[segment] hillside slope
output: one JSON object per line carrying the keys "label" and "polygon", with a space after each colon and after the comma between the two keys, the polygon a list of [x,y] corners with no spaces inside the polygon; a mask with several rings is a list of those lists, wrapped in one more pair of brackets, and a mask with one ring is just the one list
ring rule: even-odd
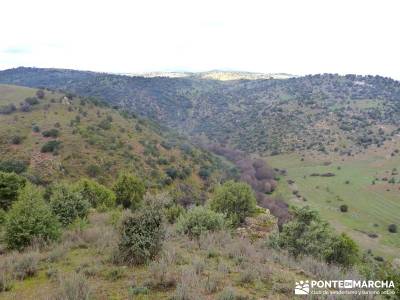
{"label": "hillside slope", "polygon": [[264,154],[273,154],[297,151],[315,150],[325,153],[333,151],[346,155],[363,150],[371,145],[382,145],[384,141],[399,133],[400,123],[400,83],[391,79],[377,76],[360,76],[350,75],[342,76],[330,74],[299,77],[286,79],[250,80],[238,80],[224,81],[203,79],[195,76],[180,78],[165,78],[161,77],[149,78],[55,69],[16,68],[0,72],[0,82],[36,87],[42,86],[71,91],[82,95],[99,97],[109,103],[127,108],[145,116],[192,135],[204,134],[211,140],[227,144],[231,147],[249,152],[256,152]]}
{"label": "hillside slope", "polygon": [[[8,85],[0,85],[0,156],[0,168],[15,165],[33,181],[46,184],[61,179],[75,180],[81,177],[92,177],[105,184],[109,185],[119,173],[125,171],[139,175],[146,180],[149,187],[159,188],[187,184],[202,190],[214,176],[219,176],[214,170],[221,167],[219,159],[204,151],[197,148],[178,136],[147,121],[138,118],[134,115],[112,109],[92,99],[80,98],[48,90],[40,90]],[[201,169],[208,171],[209,177],[202,179],[198,174]]]}

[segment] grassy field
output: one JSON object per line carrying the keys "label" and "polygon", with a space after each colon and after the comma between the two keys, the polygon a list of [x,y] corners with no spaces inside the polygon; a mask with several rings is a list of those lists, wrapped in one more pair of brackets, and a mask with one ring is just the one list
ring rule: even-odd
{"label": "grassy field", "polygon": [[[276,194],[281,194],[293,205],[309,205],[314,208],[340,232],[346,232],[356,240],[365,249],[371,249],[375,255],[379,255],[390,258],[399,257],[400,243],[400,234],[388,232],[388,225],[393,223],[400,226],[400,190],[399,177],[396,170],[400,168],[400,158],[398,154],[391,156],[393,149],[399,148],[399,140],[394,140],[384,147],[371,149],[364,153],[358,154],[354,157],[324,156],[314,154],[303,156],[297,154],[283,155],[270,157],[266,160],[274,167],[286,169],[289,174],[280,181]],[[331,177],[315,176],[309,176],[314,173],[324,174],[330,172],[336,175]],[[343,204],[348,205],[348,212],[341,212],[339,208]],[[388,182],[392,177],[396,180],[394,184]],[[298,191],[299,196],[294,195],[292,191]],[[292,184],[287,183],[289,179],[294,180]]]}

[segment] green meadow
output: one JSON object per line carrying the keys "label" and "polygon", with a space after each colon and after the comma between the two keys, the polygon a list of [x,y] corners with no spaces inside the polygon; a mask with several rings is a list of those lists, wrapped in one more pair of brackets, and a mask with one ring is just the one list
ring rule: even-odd
{"label": "green meadow", "polygon": [[[356,239],[363,249],[371,249],[375,255],[390,257],[398,256],[398,249],[400,245],[400,233],[389,233],[388,228],[389,224],[399,224],[400,216],[400,191],[399,176],[396,171],[400,166],[400,156],[392,157],[385,152],[373,151],[372,153],[344,159],[334,158],[330,160],[316,157],[301,157],[295,154],[274,156],[268,158],[268,162],[274,167],[286,169],[288,173],[285,177],[282,177],[275,195],[281,195],[292,205],[297,205],[301,206],[308,205],[319,211],[324,218],[328,221],[340,232],[344,232]],[[309,176],[314,173],[325,174],[330,172],[336,175],[331,177]],[[348,212],[340,212],[340,205],[348,205]],[[388,183],[393,176],[395,183]],[[287,183],[292,179],[294,183]],[[294,195],[298,191],[298,196]]]}

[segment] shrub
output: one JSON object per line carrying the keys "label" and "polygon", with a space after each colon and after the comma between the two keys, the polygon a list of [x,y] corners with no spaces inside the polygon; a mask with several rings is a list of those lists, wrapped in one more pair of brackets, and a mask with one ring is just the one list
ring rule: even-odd
{"label": "shrub", "polygon": [[[312,255],[321,256],[327,247],[331,233],[328,223],[321,220],[317,212],[307,207],[301,208],[294,208],[293,212],[294,216],[293,220],[283,225],[282,231],[278,236],[277,241],[278,246],[282,248],[287,249],[290,254],[296,257],[300,255]],[[274,243],[274,236],[272,240]]]}
{"label": "shrub", "polygon": [[344,204],[340,206],[340,211],[343,212],[347,212],[348,210],[348,205]]}
{"label": "shrub", "polygon": [[13,172],[17,174],[19,174],[25,171],[26,171],[27,167],[28,167],[28,163],[24,161],[16,160],[6,160],[0,162],[0,171],[9,173]]}
{"label": "shrub", "polygon": [[37,125],[33,125],[32,127],[32,131],[37,133],[40,132],[40,127]]}
{"label": "shrub", "polygon": [[178,175],[178,170],[176,168],[172,167],[168,168],[167,168],[165,172],[166,172],[167,176],[168,176],[173,180],[177,178],[179,174]]}
{"label": "shrub", "polygon": [[217,188],[214,196],[211,201],[211,208],[212,210],[226,214],[228,218],[232,221],[232,224],[236,225],[240,223],[255,210],[256,206],[256,201],[255,197],[251,188],[248,184],[244,183],[240,183],[232,181],[228,181],[221,186]]}
{"label": "shrub", "polygon": [[39,99],[43,99],[45,96],[45,94],[43,90],[41,89],[39,90],[37,90],[36,95]]}
{"label": "shrub", "polygon": [[27,181],[22,177],[14,173],[6,173],[0,171],[0,208],[7,210],[11,205],[17,198],[20,189],[24,187]]}
{"label": "shrub", "polygon": [[16,278],[20,280],[23,280],[27,278],[35,276],[38,271],[38,267],[39,257],[38,253],[30,252],[32,253],[28,253],[24,254],[16,260],[13,267],[13,271]]}
{"label": "shrub", "polygon": [[60,227],[58,222],[52,213],[50,207],[44,202],[42,192],[40,189],[28,183],[21,192],[16,202],[12,206],[8,214],[6,222],[5,240],[9,248],[20,250],[29,245],[36,239],[40,239],[47,241],[56,240],[60,234]]}
{"label": "shrub", "polygon": [[12,280],[11,275],[4,270],[0,270],[0,293],[2,292],[6,292],[11,290],[13,285],[13,281]]}
{"label": "shrub", "polygon": [[23,137],[15,135],[16,136],[12,136],[10,140],[10,143],[14,145],[18,145],[22,143],[23,139]]}
{"label": "shrub", "polygon": [[124,208],[128,208],[135,209],[139,207],[142,202],[146,190],[144,184],[141,180],[134,176],[127,174],[123,174],[119,176],[119,177],[113,188],[116,196],[116,201],[118,205],[122,205]]}
{"label": "shrub", "polygon": [[133,214],[128,215],[123,219],[120,231],[120,240],[118,246],[120,260],[125,263],[137,265],[146,263],[157,255],[161,249],[162,243],[164,236],[164,231],[162,217],[162,210],[160,206],[144,206]]}
{"label": "shrub", "polygon": [[33,107],[29,104],[25,102],[24,103],[20,103],[20,111],[23,112],[30,112],[32,108]]}
{"label": "shrub", "polygon": [[60,184],[53,187],[49,202],[53,212],[62,225],[66,225],[70,224],[77,218],[86,218],[88,214],[90,205],[88,200],[84,199],[81,194],[73,189],[73,187],[64,184]]}
{"label": "shrub", "polygon": [[241,296],[237,294],[236,293],[232,288],[226,288],[218,295],[217,300],[235,300],[246,299],[246,298]]}
{"label": "shrub", "polygon": [[81,274],[74,273],[68,277],[61,279],[59,283],[59,289],[58,294],[56,298],[58,300],[87,300],[91,299],[91,290],[89,285],[85,276]]}
{"label": "shrub", "polygon": [[25,100],[25,104],[26,103],[33,106],[34,105],[35,105],[39,104],[39,100],[35,97],[27,97],[29,98],[25,98],[24,102]]}
{"label": "shrub", "polygon": [[147,285],[153,289],[167,289],[176,286],[176,280],[175,275],[173,270],[174,268],[168,260],[163,257],[158,261],[154,261],[150,264],[148,269],[149,271],[149,275],[150,279]]}
{"label": "shrub", "polygon": [[185,212],[185,210],[181,205],[177,204],[173,204],[172,206],[166,208],[165,210],[165,214],[167,221],[171,224],[175,223],[175,222],[179,217],[179,216]]}
{"label": "shrub", "polygon": [[316,211],[312,210],[308,207],[294,208],[294,216],[293,220],[283,225],[282,231],[275,241],[276,235],[272,237],[271,242],[275,242],[282,248],[287,249],[289,253],[296,257],[303,255],[307,255],[314,256],[321,259],[325,259],[329,263],[339,264],[346,267],[352,266],[359,258],[359,249],[355,242],[345,234],[339,236],[335,235],[333,231],[326,222],[322,221]]}
{"label": "shrub", "polygon": [[332,263],[339,264],[345,267],[349,267],[353,265],[358,261],[359,257],[359,248],[357,244],[350,238],[345,234],[341,234],[340,236],[334,237],[331,240],[327,249],[325,253],[325,259],[328,263]]}
{"label": "shrub", "polygon": [[116,281],[124,277],[125,276],[124,271],[124,270],[120,268],[114,267],[115,268],[111,268],[105,275],[105,278],[108,280],[112,281]]}
{"label": "shrub", "polygon": [[198,173],[198,175],[204,180],[205,180],[209,178],[212,172],[211,171],[209,168],[201,167]]}
{"label": "shrub", "polygon": [[397,233],[397,225],[395,224],[390,224],[388,227],[388,231],[392,233]]}
{"label": "shrub", "polygon": [[130,287],[128,290],[128,294],[131,298],[128,299],[135,299],[135,296],[141,295],[145,295],[149,294],[150,290],[146,287],[143,287],[139,286],[140,287]]}
{"label": "shrub", "polygon": [[0,106],[0,114],[10,114],[16,111],[16,106],[13,104],[8,104],[10,105],[6,105]]}
{"label": "shrub", "polygon": [[55,138],[59,137],[60,133],[58,129],[52,128],[54,129],[44,131],[42,132],[42,136],[45,137],[50,137]]}
{"label": "shrub", "polygon": [[177,228],[178,232],[185,234],[192,238],[199,238],[202,233],[208,231],[212,231],[221,230],[224,226],[224,215],[213,211],[202,206],[198,206],[190,210],[186,213],[182,215],[178,218],[177,224]]}
{"label": "shrub", "polygon": [[93,178],[98,176],[101,172],[101,168],[97,165],[89,165],[86,170],[86,172],[89,176]]}
{"label": "shrub", "polygon": [[53,152],[53,153],[57,151],[55,150],[58,150],[61,144],[61,142],[60,141],[52,140],[53,141],[49,141],[42,146],[41,151],[42,153]]}
{"label": "shrub", "polygon": [[0,227],[5,223],[6,219],[6,213],[1,207],[0,209]]}
{"label": "shrub", "polygon": [[103,119],[98,125],[98,127],[104,130],[108,130],[111,129],[111,125],[112,126],[110,121],[106,119]]}
{"label": "shrub", "polygon": [[110,190],[104,186],[94,181],[87,179],[82,179],[77,184],[77,191],[81,194],[84,199],[88,200],[92,207],[96,208],[101,207],[112,208],[115,204],[115,194]]}

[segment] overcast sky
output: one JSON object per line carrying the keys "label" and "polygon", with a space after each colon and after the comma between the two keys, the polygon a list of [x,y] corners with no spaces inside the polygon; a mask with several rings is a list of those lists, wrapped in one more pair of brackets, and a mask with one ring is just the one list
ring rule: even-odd
{"label": "overcast sky", "polygon": [[156,0],[128,1],[112,0],[108,1],[72,0],[2,0],[0,18],[0,69],[24,66],[68,68],[110,72],[185,71],[202,71],[216,69],[264,72],[285,72],[295,74],[336,73],[378,74],[400,79],[400,0],[331,0],[240,0]]}

